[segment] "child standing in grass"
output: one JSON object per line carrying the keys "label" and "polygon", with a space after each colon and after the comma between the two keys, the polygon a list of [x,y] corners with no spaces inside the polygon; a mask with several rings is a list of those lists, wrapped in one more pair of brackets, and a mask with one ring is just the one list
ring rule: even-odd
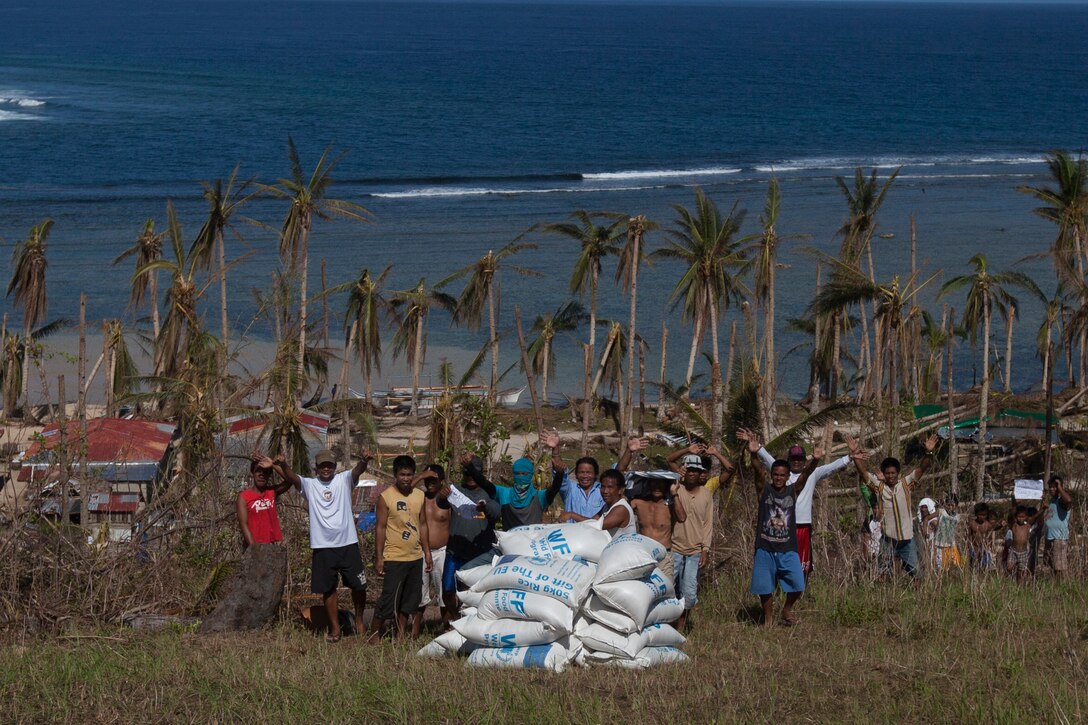
{"label": "child standing in grass", "polygon": [[973,518],[968,522],[969,544],[969,556],[972,568],[977,571],[988,571],[994,568],[993,553],[993,532],[997,523],[992,519],[990,507],[984,501],[975,505]]}
{"label": "child standing in grass", "polygon": [[1040,512],[1021,504],[1017,504],[1014,496],[1013,501],[1014,507],[1009,521],[1010,528],[1006,536],[1006,567],[1009,574],[1015,575],[1018,584],[1024,584],[1029,577],[1031,562],[1031,540],[1034,528],[1040,517]]}
{"label": "child standing in grass", "polygon": [[944,502],[938,509],[936,527],[933,538],[933,542],[936,554],[935,559],[936,567],[939,573],[951,568],[959,568],[962,564],[961,556],[955,540],[957,528],[961,518],[959,514],[952,513],[955,507],[954,502],[950,499]]}

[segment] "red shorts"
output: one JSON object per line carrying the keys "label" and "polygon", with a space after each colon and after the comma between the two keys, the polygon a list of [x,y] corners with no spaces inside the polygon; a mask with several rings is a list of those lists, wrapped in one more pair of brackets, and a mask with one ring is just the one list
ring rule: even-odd
{"label": "red shorts", "polygon": [[813,571],[811,551],[811,524],[797,524],[796,529],[798,553],[803,572],[806,576]]}

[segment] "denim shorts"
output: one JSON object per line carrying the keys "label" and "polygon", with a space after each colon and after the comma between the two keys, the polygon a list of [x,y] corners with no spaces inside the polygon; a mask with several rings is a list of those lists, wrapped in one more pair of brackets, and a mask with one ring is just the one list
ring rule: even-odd
{"label": "denim shorts", "polygon": [[805,591],[805,581],[799,556],[796,551],[780,552],[770,552],[759,548],[755,550],[750,588],[750,592],[758,596],[774,595],[776,587],[780,586],[783,592],[790,593]]}

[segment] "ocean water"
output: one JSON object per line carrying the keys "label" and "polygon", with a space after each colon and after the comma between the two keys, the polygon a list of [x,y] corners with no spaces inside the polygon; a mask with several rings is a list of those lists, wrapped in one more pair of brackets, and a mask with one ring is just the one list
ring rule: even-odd
{"label": "ocean water", "polygon": [[[311,243],[312,288],[319,285],[320,260],[326,260],[328,285],[348,280],[361,268],[393,265],[393,286],[440,278],[541,222],[558,221],[577,208],[643,213],[667,229],[698,184],[726,209],[735,203],[748,210],[745,232],[755,231],[768,178],[778,176],[783,190],[781,233],[806,238],[787,245],[779,290],[779,320],[803,313],[815,282],[810,248],[834,251],[846,207],[833,179],[855,168],[903,169],[880,215],[880,231],[895,237],[875,240],[877,275],[884,279],[909,272],[909,219],[917,220],[919,262],[928,274],[959,275],[974,252],[985,251],[995,269],[1016,265],[1052,287],[1048,263],[1022,259],[1047,247],[1055,231],[1030,213],[1034,202],[1014,188],[1047,183],[1041,157],[1049,148],[1082,149],[1088,108],[1088,8],[1074,5],[839,3],[733,3],[706,5],[520,4],[207,1],[5,3],[0,10],[0,234],[6,249],[44,216],[54,218],[48,283],[51,316],[76,316],[78,293],[87,291],[92,319],[123,314],[131,270],[110,265],[151,216],[163,221],[166,199],[175,200],[190,238],[202,223],[199,180],[223,177],[238,163],[243,177],[269,182],[288,174],[286,145],[292,135],[308,168],[327,145],[347,152],[335,170],[334,195],[361,203],[375,215],[371,225],[317,223]],[[575,246],[562,238],[533,235],[539,246],[517,260],[544,276],[500,280],[505,322],[517,303],[527,319],[564,303]],[[255,317],[251,289],[266,286],[277,263],[272,232],[241,224],[229,256],[247,256],[229,275],[232,324],[258,338],[270,333]],[[670,376],[677,378],[686,362],[690,328],[668,306],[680,270],[661,263],[640,279],[640,323],[650,346],[646,369],[658,370],[660,325],[670,325]],[[462,363],[482,345],[483,335],[449,328],[449,319],[437,314],[430,327],[431,366],[442,353]],[[1019,388],[1039,379],[1033,344],[1039,309],[1026,303],[1016,330],[1015,361]],[[561,342],[560,383],[573,388],[582,359],[571,339]],[[612,284],[610,267],[601,291],[601,314],[626,320],[626,302]],[[802,351],[783,360],[785,390],[798,394],[806,384]],[[270,200],[250,205],[247,214],[276,228],[285,210]],[[965,349],[959,372],[966,383],[976,374]],[[401,366],[386,366],[388,382],[405,380]],[[782,332],[779,350],[801,341]],[[214,293],[208,323],[217,327]],[[343,301],[330,300],[334,319]],[[19,312],[5,299],[13,323]]]}

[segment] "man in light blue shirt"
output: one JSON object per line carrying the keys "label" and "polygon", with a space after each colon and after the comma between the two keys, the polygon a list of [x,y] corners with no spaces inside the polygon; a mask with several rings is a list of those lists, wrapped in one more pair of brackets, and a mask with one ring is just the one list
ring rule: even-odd
{"label": "man in light blue shirt", "polygon": [[1069,517],[1073,502],[1071,495],[1065,490],[1063,478],[1055,474],[1048,482],[1049,491],[1051,498],[1045,520],[1047,549],[1049,556],[1049,562],[1056,581],[1060,581],[1068,566]]}
{"label": "man in light blue shirt", "polygon": [[[579,522],[592,519],[602,513],[605,503],[600,491],[601,485],[598,479],[599,463],[593,457],[584,457],[575,462],[573,479],[568,473],[565,477],[559,491],[565,510],[562,518],[563,522]],[[551,451],[553,472],[566,471],[567,467],[560,454],[560,439],[558,433],[552,431],[542,438]]]}

